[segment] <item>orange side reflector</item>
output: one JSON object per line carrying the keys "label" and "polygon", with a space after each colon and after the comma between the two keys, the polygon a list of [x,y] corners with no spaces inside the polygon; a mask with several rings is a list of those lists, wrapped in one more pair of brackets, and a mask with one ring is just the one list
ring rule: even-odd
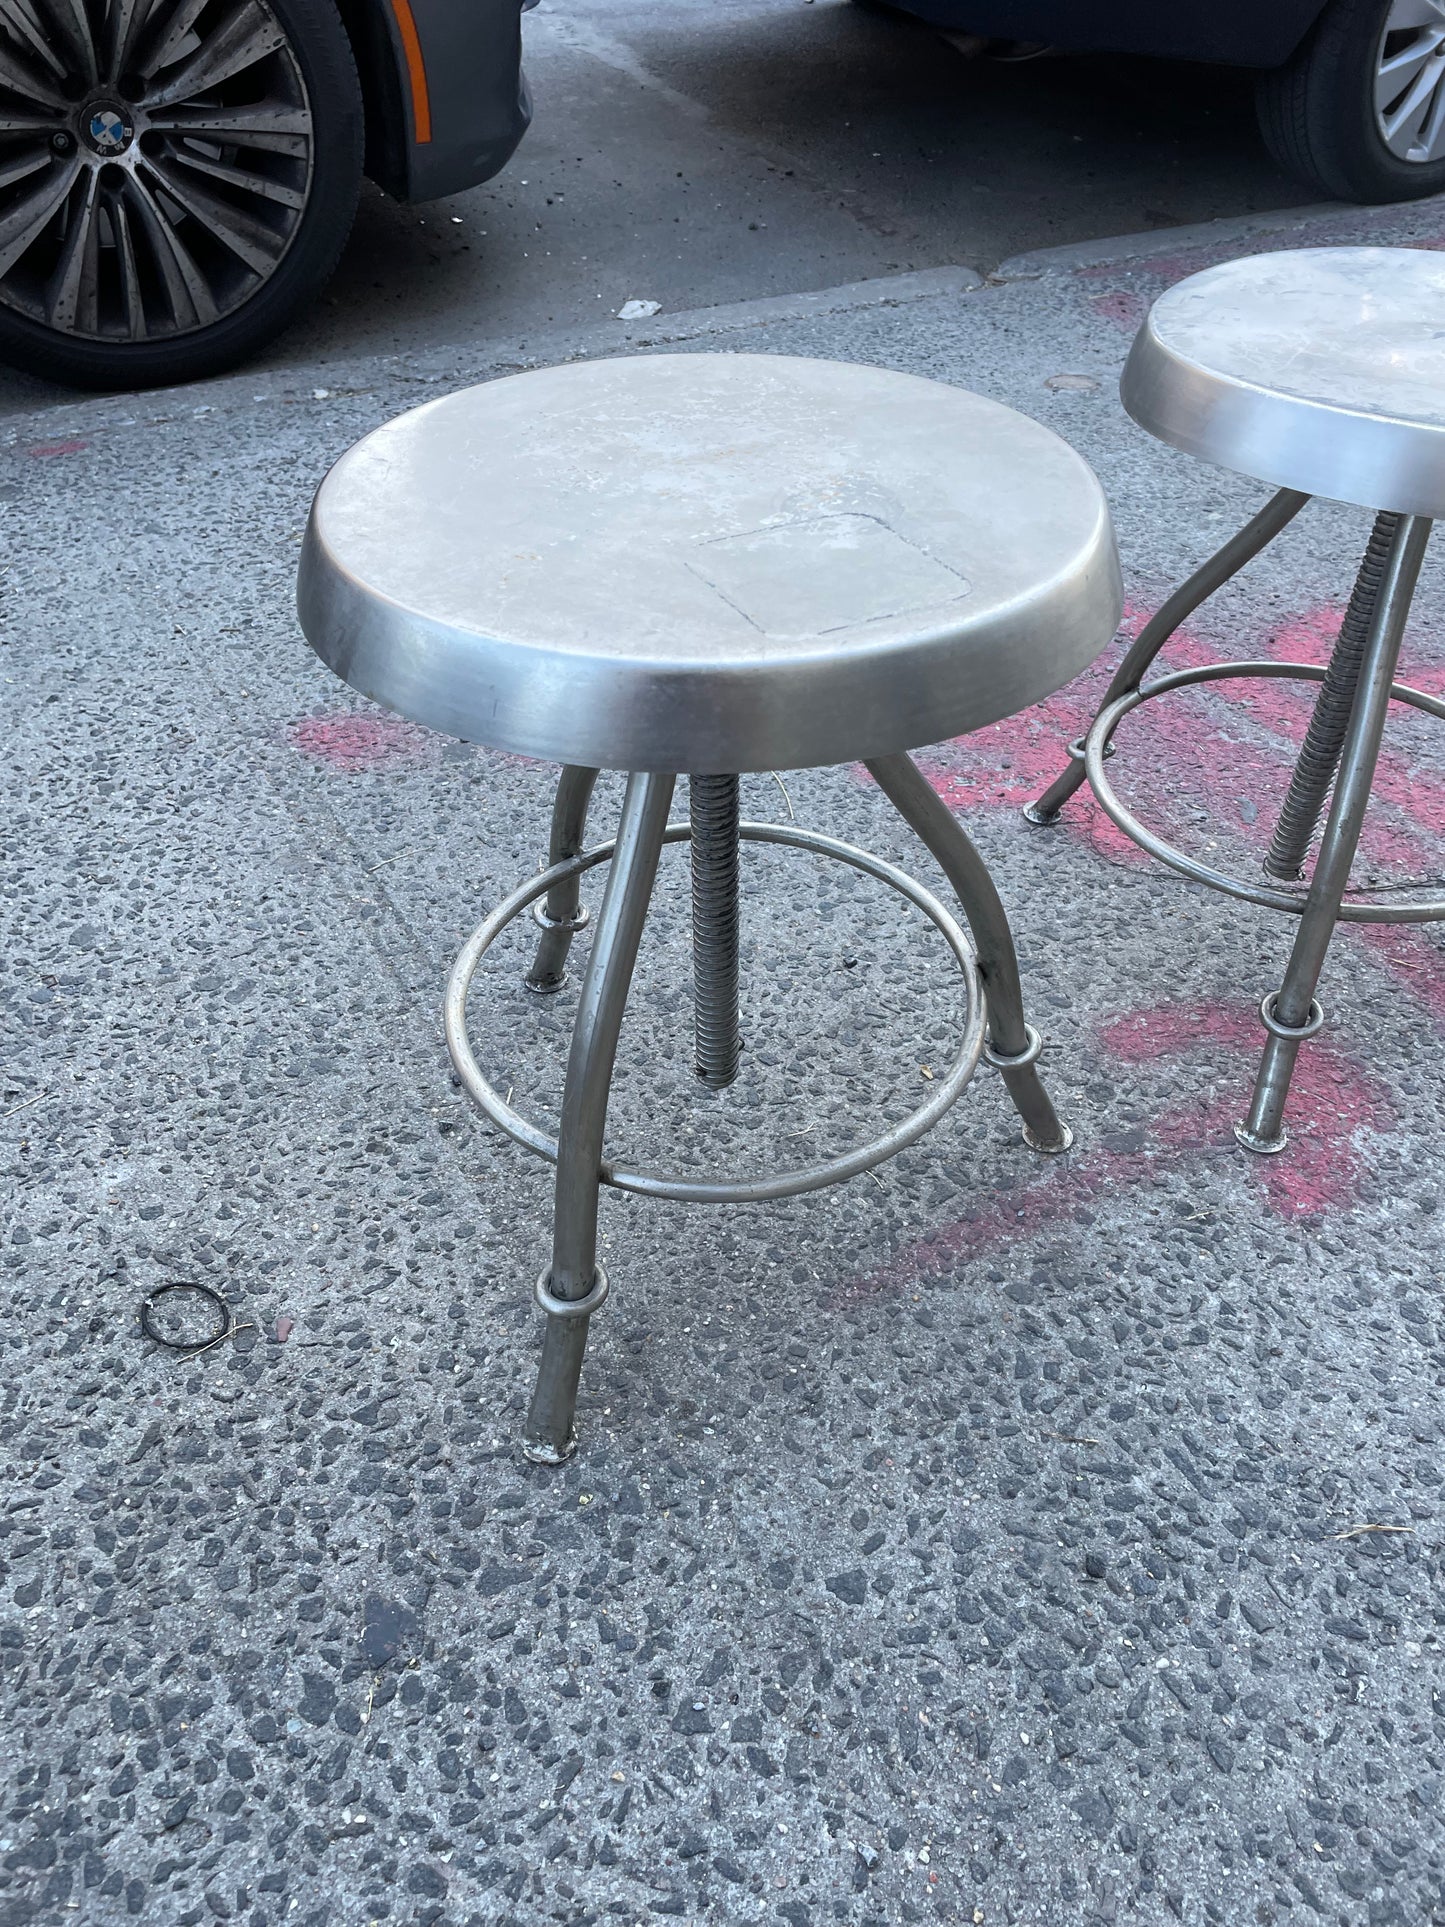
{"label": "orange side reflector", "polygon": [[416,143],[421,144],[429,143],[431,138],[429,94],[421,46],[409,0],[390,0],[400,34],[408,70]]}

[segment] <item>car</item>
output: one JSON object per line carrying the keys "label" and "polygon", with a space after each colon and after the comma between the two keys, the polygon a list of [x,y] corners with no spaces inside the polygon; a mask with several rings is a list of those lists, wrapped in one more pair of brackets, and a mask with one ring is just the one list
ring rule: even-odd
{"label": "car", "polygon": [[489,178],[506,164],[526,129],[531,111],[521,66],[520,0],[0,0],[0,361],[70,385],[117,390],[197,379],[238,363],[280,332],[312,302],[334,268],[352,225],[363,171],[391,195],[411,202],[453,193]]}
{"label": "car", "polygon": [[1359,203],[1407,200],[1445,190],[1445,0],[1087,0],[890,0],[891,7],[945,29],[1022,50],[1028,45],[1152,55],[1237,65],[1258,70],[1258,112],[1263,139],[1280,165],[1318,193]]}

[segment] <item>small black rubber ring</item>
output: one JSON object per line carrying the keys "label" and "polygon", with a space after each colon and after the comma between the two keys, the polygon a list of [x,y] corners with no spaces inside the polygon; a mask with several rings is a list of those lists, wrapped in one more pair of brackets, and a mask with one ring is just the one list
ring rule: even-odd
{"label": "small black rubber ring", "polygon": [[[230,1310],[220,1293],[208,1285],[193,1281],[176,1281],[157,1286],[142,1300],[139,1310],[139,1320],[143,1333],[155,1342],[167,1348],[187,1352],[212,1344],[227,1336],[233,1326]],[[219,1312],[221,1322],[218,1329],[208,1336],[197,1339],[177,1339],[163,1334],[153,1323],[151,1313],[157,1301],[166,1295],[175,1292],[196,1293],[209,1300]]]}

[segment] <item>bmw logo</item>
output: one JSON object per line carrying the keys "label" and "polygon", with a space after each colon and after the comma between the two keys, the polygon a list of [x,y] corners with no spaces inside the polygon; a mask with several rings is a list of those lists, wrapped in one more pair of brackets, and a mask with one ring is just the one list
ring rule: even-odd
{"label": "bmw logo", "polygon": [[94,106],[84,129],[89,145],[99,155],[110,158],[120,155],[130,146],[134,136],[134,127],[122,111],[111,105],[101,103]]}

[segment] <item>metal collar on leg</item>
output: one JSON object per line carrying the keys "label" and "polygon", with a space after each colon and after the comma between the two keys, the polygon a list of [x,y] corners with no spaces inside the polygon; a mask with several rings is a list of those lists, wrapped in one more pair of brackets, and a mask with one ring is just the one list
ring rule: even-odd
{"label": "metal collar on leg", "polygon": [[1274,1036],[1289,1042],[1303,1042],[1317,1035],[1324,1026],[1325,1015],[1319,1000],[1312,997],[1306,1022],[1299,1026],[1287,1026],[1279,1020],[1274,1009],[1280,992],[1276,991],[1266,996],[1260,1004],[1260,1015],[1265,1028]]}
{"label": "metal collar on leg", "polygon": [[550,1267],[541,1274],[534,1285],[534,1298],[539,1308],[549,1316],[562,1319],[574,1319],[588,1317],[600,1309],[608,1297],[610,1284],[605,1268],[599,1260],[595,1263],[593,1283],[587,1292],[575,1299],[565,1299],[558,1296],[551,1290],[551,1271]]}
{"label": "metal collar on leg", "polygon": [[985,1061],[994,1068],[1001,1070],[1021,1069],[1037,1061],[1043,1051],[1043,1041],[1039,1032],[1032,1025],[1025,1022],[1026,1045],[1024,1051],[1011,1055],[998,1052],[990,1040],[986,1041],[983,1054]]}
{"label": "metal collar on leg", "polygon": [[560,930],[575,934],[587,927],[590,921],[589,910],[584,906],[580,906],[574,915],[555,917],[548,914],[543,901],[539,900],[532,906],[531,915],[535,923],[544,930]]}

